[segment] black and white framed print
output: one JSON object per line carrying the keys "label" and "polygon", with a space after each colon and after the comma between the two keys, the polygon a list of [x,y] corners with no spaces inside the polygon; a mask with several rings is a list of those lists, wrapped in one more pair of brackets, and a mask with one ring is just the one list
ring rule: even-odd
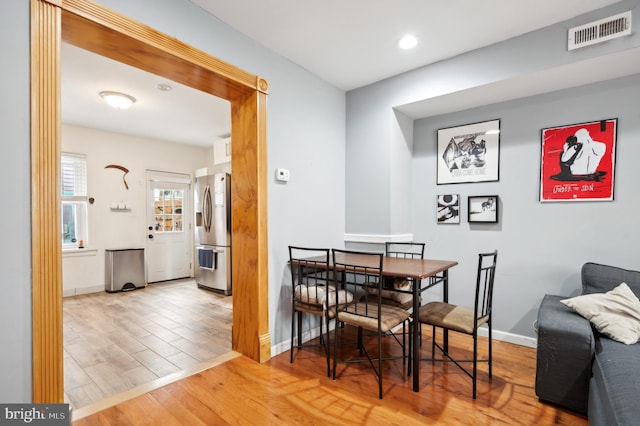
{"label": "black and white framed print", "polygon": [[459,194],[444,194],[437,196],[437,224],[459,224],[460,220],[459,213],[460,211]]}
{"label": "black and white framed print", "polygon": [[495,181],[499,181],[500,119],[441,129],[437,133],[437,184],[469,183]]}
{"label": "black and white framed print", "polygon": [[468,197],[468,223],[498,223],[498,202],[499,200],[497,195],[492,195],[490,196],[472,196]]}

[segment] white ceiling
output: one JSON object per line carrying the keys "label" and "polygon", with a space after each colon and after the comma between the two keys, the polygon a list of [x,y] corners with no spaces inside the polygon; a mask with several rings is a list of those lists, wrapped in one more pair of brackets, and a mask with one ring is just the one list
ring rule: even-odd
{"label": "white ceiling", "polygon": [[[618,0],[362,0],[334,0],[312,1],[288,0],[190,0],[227,24],[334,85],[345,90],[357,88],[395,75],[529,32],[617,2]],[[418,47],[410,51],[397,49],[397,41],[407,33],[411,33],[419,39]]]}
{"label": "white ceiling", "polygon": [[[190,0],[214,16],[270,49],[345,91],[366,85],[419,67],[526,33],[614,3],[619,0],[483,0],[401,0],[325,0],[321,2],[306,2],[298,0]],[[65,44],[62,50],[62,122],[138,136],[211,147],[212,141],[230,135],[230,111],[229,102]],[[112,110],[103,103],[98,94],[102,90],[122,91],[136,97],[138,101],[131,109],[124,111]],[[406,106],[406,112],[415,118],[434,110],[443,113],[451,102],[442,98],[442,105],[433,102]],[[395,44],[405,32],[418,36],[419,45],[411,51],[400,51]],[[464,97],[472,108],[474,102],[487,102],[486,95],[497,90],[476,90]],[[160,92],[155,88],[158,83],[170,84],[174,89],[169,92]],[[550,70],[556,81],[570,70]],[[514,81],[513,87],[533,89],[532,85]],[[634,58],[632,72],[637,72],[640,66]],[[604,71],[596,75],[598,79],[609,78]],[[457,109],[465,109],[458,98],[455,104]],[[532,81],[539,81],[540,76],[532,76]]]}
{"label": "white ceiling", "polygon": [[[230,103],[227,101],[155,75],[70,45],[63,42],[61,67],[62,119],[63,123],[98,129],[141,137],[205,146],[209,147],[217,139],[229,136],[231,125]],[[126,110],[116,110],[108,106],[98,94],[102,91],[115,91],[129,94],[137,100],[131,108]],[[169,84],[173,89],[167,92],[156,89],[157,84]]]}

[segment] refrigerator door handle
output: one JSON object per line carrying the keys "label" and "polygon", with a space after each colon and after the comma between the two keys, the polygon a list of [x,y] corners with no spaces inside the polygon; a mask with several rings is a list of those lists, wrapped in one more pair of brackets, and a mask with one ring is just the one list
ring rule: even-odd
{"label": "refrigerator door handle", "polygon": [[207,185],[204,190],[203,197],[203,223],[205,231],[208,232],[210,231],[212,222],[212,215],[211,196],[210,187],[211,186]]}

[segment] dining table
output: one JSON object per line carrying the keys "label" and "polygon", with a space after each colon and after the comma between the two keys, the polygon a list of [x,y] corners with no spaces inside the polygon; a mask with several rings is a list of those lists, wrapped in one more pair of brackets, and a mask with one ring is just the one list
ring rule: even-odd
{"label": "dining table", "polygon": [[[442,285],[442,301],[448,302],[448,270],[457,265],[458,261],[446,260],[405,258],[397,257],[383,256],[382,276],[392,278],[404,278],[410,281],[411,285],[408,291],[412,293],[412,310],[411,314],[412,320],[412,361],[413,391],[418,393],[420,378],[420,340],[421,336],[420,329],[419,312],[421,301],[421,296],[423,292],[438,285]],[[349,261],[360,264],[364,261],[364,256],[350,253],[336,253],[339,263],[349,263]],[[448,351],[448,335],[445,329],[443,340],[443,350]]]}

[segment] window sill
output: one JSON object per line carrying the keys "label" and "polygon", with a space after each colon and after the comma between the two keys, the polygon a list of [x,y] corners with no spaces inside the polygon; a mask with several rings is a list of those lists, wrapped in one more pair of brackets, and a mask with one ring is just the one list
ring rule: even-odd
{"label": "window sill", "polygon": [[62,249],[62,254],[63,258],[70,257],[96,256],[97,254],[97,249],[79,248],[71,248],[67,249]]}

